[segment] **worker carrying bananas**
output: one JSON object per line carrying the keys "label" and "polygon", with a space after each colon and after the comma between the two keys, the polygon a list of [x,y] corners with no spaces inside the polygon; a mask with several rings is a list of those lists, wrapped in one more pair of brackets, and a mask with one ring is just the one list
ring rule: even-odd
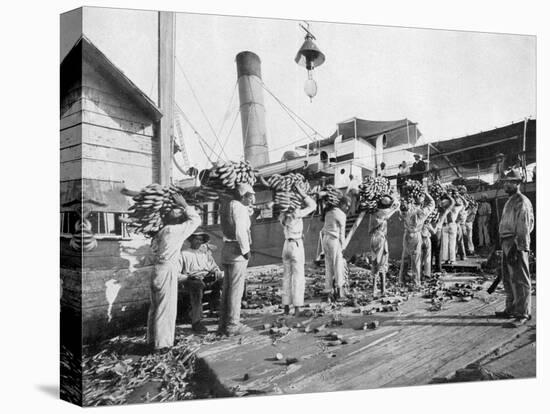
{"label": "worker carrying bananas", "polygon": [[152,249],[155,254],[155,264],[153,277],[151,283],[151,301],[148,316],[148,326],[147,333],[148,343],[156,350],[172,347],[174,342],[176,320],[177,314],[178,283],[181,267],[181,250],[184,242],[198,227],[201,223],[201,219],[194,207],[188,205],[181,194],[173,194],[173,199],[178,207],[172,209],[163,219],[164,227],[157,233],[152,242]]}
{"label": "worker carrying bananas", "polygon": [[279,220],[282,225],[285,239],[282,253],[283,269],[282,294],[282,302],[285,314],[290,314],[290,305],[294,305],[294,314],[298,315],[300,311],[300,307],[304,306],[305,276],[305,256],[303,238],[303,218],[313,212],[317,207],[315,201],[306,194],[303,189],[298,186],[294,185],[294,189],[304,200],[305,208],[297,209],[292,206],[280,214]]}
{"label": "worker carrying bananas", "polygon": [[450,211],[445,215],[442,230],[442,236],[440,254],[440,263],[452,265],[456,262],[457,242],[457,219],[459,214],[465,207],[465,200],[457,193],[454,195],[448,195],[454,200],[454,204]]}
{"label": "worker carrying bananas", "polygon": [[209,302],[211,311],[216,311],[218,307],[223,274],[216,263],[208,246],[208,242],[210,238],[207,233],[200,233],[196,232],[188,238],[190,246],[182,250],[182,272],[181,282],[183,282],[184,289],[188,291],[191,307],[190,314],[193,331],[199,333],[207,333],[207,328],[202,324],[203,306],[203,293],[206,287],[205,282],[210,283],[209,287],[210,289]]}
{"label": "worker carrying bananas", "polygon": [[467,214],[464,226],[465,239],[465,243],[467,247],[467,254],[472,256],[475,252],[475,249],[473,241],[473,223],[475,219],[478,208],[478,203],[473,200],[468,204]]}
{"label": "worker carrying bananas", "polygon": [[251,252],[250,214],[253,210],[251,208],[255,201],[255,192],[250,184],[241,183],[236,185],[231,200],[224,200],[221,205],[220,212],[221,226],[223,234],[222,262],[224,274],[218,331],[219,334],[231,336],[246,333],[252,329],[240,323],[241,303],[244,291],[247,267]]}
{"label": "worker carrying bananas", "polygon": [[428,217],[433,211],[435,207],[435,203],[432,197],[426,192],[421,192],[414,197],[413,203],[401,203],[400,215],[404,221],[403,249],[399,277],[399,282],[402,286],[405,281],[405,274],[408,270],[409,262],[412,268],[412,273],[415,285],[419,286],[421,282],[421,259],[422,237],[421,232],[425,222]]}
{"label": "worker carrying bananas", "polygon": [[371,216],[371,220],[372,226],[370,230],[370,248],[371,272],[373,276],[373,296],[377,295],[377,284],[378,276],[380,276],[381,290],[381,295],[385,294],[385,284],[386,274],[388,270],[388,260],[389,252],[387,238],[387,222],[392,215],[399,210],[400,203],[399,200],[395,200],[389,195],[384,195],[377,201],[377,209]]}
{"label": "worker carrying bananas", "polygon": [[499,225],[499,233],[503,255],[502,260],[502,279],[506,294],[506,303],[504,311],[496,312],[496,317],[513,318],[512,326],[517,327],[526,323],[531,318],[531,281],[529,271],[530,234],[534,228],[534,217],[532,204],[528,198],[521,193],[519,186],[523,179],[518,170],[510,170],[500,181],[509,197],[504,207]]}
{"label": "worker carrying bananas", "polygon": [[432,260],[435,264],[434,268],[436,272],[441,272],[441,256],[442,230],[447,215],[455,205],[455,200],[447,195],[443,195],[439,200],[437,204],[438,213],[438,217],[433,226],[434,231],[431,236],[431,244]]}
{"label": "worker carrying bananas", "polygon": [[322,238],[322,245],[324,253],[325,267],[325,291],[334,297],[345,297],[344,285],[345,281],[345,264],[343,254],[343,250],[345,246],[345,238],[346,216],[351,204],[350,198],[346,196],[342,196],[339,201],[338,206],[333,206],[326,212],[324,226],[321,232]]}
{"label": "worker carrying bananas", "polygon": [[489,224],[492,211],[490,203],[486,200],[488,200],[487,194],[483,193],[481,197],[477,213],[478,215],[478,246],[481,247],[490,246],[491,242],[489,232]]}

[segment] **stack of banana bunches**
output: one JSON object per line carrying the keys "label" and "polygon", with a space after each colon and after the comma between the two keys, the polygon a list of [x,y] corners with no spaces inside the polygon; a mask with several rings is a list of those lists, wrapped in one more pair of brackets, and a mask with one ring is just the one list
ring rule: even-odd
{"label": "stack of banana bunches", "polygon": [[415,198],[420,195],[424,193],[424,189],[422,185],[419,181],[408,179],[405,183],[405,194],[404,201],[407,203],[413,203]]}
{"label": "stack of banana bunches", "polygon": [[212,168],[201,173],[201,185],[200,194],[204,197],[210,199],[217,199],[222,195],[234,189],[238,183],[245,183],[254,186],[256,179],[255,172],[248,161],[232,162],[234,161],[221,161],[214,163]]}
{"label": "stack of banana bunches", "polygon": [[297,187],[307,194],[311,191],[309,183],[304,176],[298,173],[291,173],[283,176],[278,174],[270,176],[266,181],[273,193],[274,211],[275,216],[282,212],[287,211],[291,206],[295,209],[300,209],[304,201],[303,198],[295,189]]}
{"label": "stack of banana bunches", "polygon": [[168,187],[155,183],[147,186],[141,190],[138,194],[133,197],[134,203],[129,209],[128,224],[129,229],[137,233],[141,233],[149,237],[153,237],[163,226],[163,219],[176,205],[173,199],[173,195],[178,194],[185,195],[182,189],[172,185]]}
{"label": "stack of banana bunches", "polygon": [[90,220],[83,219],[76,222],[75,228],[76,230],[72,237],[70,241],[70,245],[74,250],[81,251],[89,252],[97,247],[97,241],[94,236],[92,232]]}
{"label": "stack of banana bunches", "polygon": [[334,207],[338,206],[340,200],[342,196],[342,194],[337,188],[332,185],[328,185],[322,190],[326,192],[326,197],[325,195],[324,199],[329,206],[333,206]]}
{"label": "stack of banana bunches", "polygon": [[360,202],[360,209],[372,213],[376,211],[379,199],[383,196],[389,194],[390,186],[389,180],[384,177],[369,177],[371,176],[365,178],[359,186]]}

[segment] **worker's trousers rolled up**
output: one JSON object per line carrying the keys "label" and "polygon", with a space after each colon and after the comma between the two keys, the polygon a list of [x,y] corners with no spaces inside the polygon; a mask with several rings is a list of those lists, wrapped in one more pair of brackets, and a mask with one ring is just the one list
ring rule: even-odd
{"label": "worker's trousers rolled up", "polygon": [[304,267],[305,265],[305,258],[303,240],[285,240],[282,254],[283,264],[282,297],[282,304],[285,305],[304,306],[305,277]]}
{"label": "worker's trousers rolled up", "polygon": [[202,299],[203,301],[203,293],[205,286],[203,281],[199,279],[195,279],[189,278],[184,284],[184,288],[188,290],[190,301],[191,308],[190,312],[191,322],[195,323],[199,322],[202,318],[203,310]]}
{"label": "worker's trousers rolled up", "polygon": [[479,240],[478,245],[479,247],[488,246],[491,244],[490,239],[488,226],[489,220],[489,216],[484,215],[478,217],[478,236]]}
{"label": "worker's trousers rolled up", "polygon": [[515,247],[515,243],[513,239],[504,239],[501,244],[503,253],[502,260],[502,276],[503,284],[506,294],[506,311],[511,313],[517,317],[529,317],[531,313],[531,283],[529,271],[529,256],[527,251],[518,251]]}
{"label": "worker's trousers rolled up", "polygon": [[325,258],[325,288],[331,291],[334,287],[338,288],[342,288],[345,282],[344,271],[344,262],[341,243],[338,239],[329,235],[323,235],[322,242]]}
{"label": "worker's trousers rolled up", "polygon": [[465,242],[467,245],[468,252],[469,252],[473,253],[475,249],[473,241],[473,222],[466,222],[465,225],[466,240]]}
{"label": "worker's trousers rolled up", "polygon": [[421,259],[422,277],[431,277],[431,267],[432,255],[431,251],[432,249],[431,240],[431,236],[422,236],[421,253],[422,261]]}
{"label": "worker's trousers rolled up", "polygon": [[171,263],[157,264],[151,281],[151,289],[150,304],[148,316],[147,335],[148,343],[156,349],[168,347],[172,347],[174,343],[176,319],[177,315],[178,280],[179,270],[177,265]]}
{"label": "worker's trousers rolled up", "polygon": [[440,259],[441,263],[446,261],[455,262],[456,260],[456,253],[457,231],[457,227],[456,223],[450,223],[443,226],[442,231],[442,236],[440,254]]}
{"label": "worker's trousers rolled up", "polygon": [[241,304],[243,295],[247,270],[248,261],[241,261],[223,265],[224,274],[221,300],[219,328],[222,330],[240,325]]}
{"label": "worker's trousers rolled up", "polygon": [[421,258],[422,238],[420,232],[412,232],[405,231],[403,239],[403,247],[401,264],[399,278],[400,283],[405,283],[405,274],[406,274],[410,265],[413,278],[416,285],[420,285],[421,263]]}

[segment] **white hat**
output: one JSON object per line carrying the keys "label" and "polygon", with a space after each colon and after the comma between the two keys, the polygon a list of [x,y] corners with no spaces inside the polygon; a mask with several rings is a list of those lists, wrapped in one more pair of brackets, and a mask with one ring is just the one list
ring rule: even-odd
{"label": "white hat", "polygon": [[244,183],[240,183],[236,185],[236,188],[240,195],[242,196],[248,193],[255,194],[255,193],[252,186],[250,184]]}

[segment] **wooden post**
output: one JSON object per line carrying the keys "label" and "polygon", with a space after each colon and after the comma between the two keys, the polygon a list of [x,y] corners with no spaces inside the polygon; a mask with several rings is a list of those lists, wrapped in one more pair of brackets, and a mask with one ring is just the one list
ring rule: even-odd
{"label": "wooden post", "polygon": [[158,17],[158,104],[163,116],[159,122],[158,130],[159,148],[159,165],[158,180],[160,184],[167,185],[171,183],[172,147],[174,108],[174,81],[175,63],[174,48],[175,46],[174,13],[170,12],[159,12]]}

